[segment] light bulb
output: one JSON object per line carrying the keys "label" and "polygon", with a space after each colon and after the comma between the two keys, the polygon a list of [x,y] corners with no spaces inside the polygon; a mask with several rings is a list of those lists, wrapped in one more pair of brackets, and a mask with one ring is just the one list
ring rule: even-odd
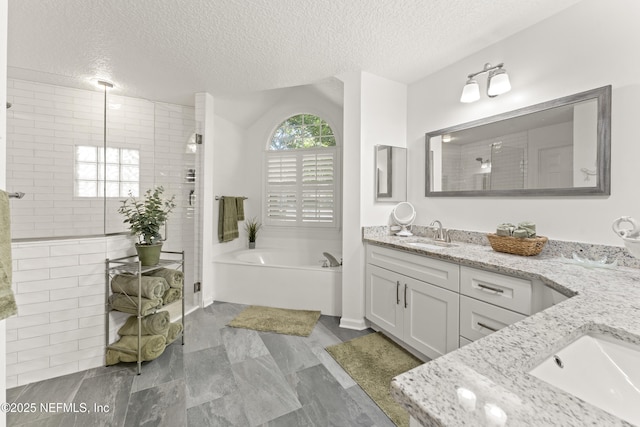
{"label": "light bulb", "polygon": [[478,82],[475,80],[468,80],[463,89],[462,96],[461,94],[460,102],[465,103],[469,103],[477,101],[480,97],[480,94]]}
{"label": "light bulb", "polygon": [[490,97],[494,97],[507,92],[511,91],[511,86],[508,75],[505,70],[499,69],[489,75],[489,81],[488,86],[487,93]]}

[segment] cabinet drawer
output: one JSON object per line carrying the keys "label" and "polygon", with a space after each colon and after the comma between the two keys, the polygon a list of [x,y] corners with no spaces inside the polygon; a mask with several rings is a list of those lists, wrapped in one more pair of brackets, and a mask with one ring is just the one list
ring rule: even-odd
{"label": "cabinet drawer", "polygon": [[525,318],[526,316],[462,295],[460,297],[460,335],[472,341],[479,339],[509,325]]}
{"label": "cabinet drawer", "polygon": [[459,265],[422,256],[413,254],[399,250],[380,247],[368,244],[366,254],[366,262],[387,269],[399,272],[405,275],[455,292],[459,292]]}
{"label": "cabinet drawer", "polygon": [[463,266],[460,270],[460,293],[511,310],[528,315],[532,314],[531,306],[532,284],[530,280],[522,279]]}

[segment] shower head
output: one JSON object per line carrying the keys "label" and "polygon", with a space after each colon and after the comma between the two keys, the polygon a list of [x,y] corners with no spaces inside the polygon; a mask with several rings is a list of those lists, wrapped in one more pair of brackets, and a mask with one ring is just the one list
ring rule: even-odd
{"label": "shower head", "polygon": [[480,167],[483,169],[489,168],[491,165],[491,163],[489,159],[485,160],[484,161],[482,157],[478,157],[477,156],[476,161],[480,162]]}

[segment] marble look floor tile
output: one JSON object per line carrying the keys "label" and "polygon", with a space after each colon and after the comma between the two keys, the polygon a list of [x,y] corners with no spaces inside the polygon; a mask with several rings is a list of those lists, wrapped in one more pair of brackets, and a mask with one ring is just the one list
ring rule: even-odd
{"label": "marble look floor tile", "polygon": [[146,389],[132,394],[129,403],[126,419],[124,425],[127,427],[170,427],[183,426],[187,425],[185,382],[184,380],[178,380],[163,384],[156,387]]}
{"label": "marble look floor tile", "polygon": [[332,375],[345,390],[357,384],[353,379],[335,360],[324,348],[311,347],[315,355],[322,364]]}
{"label": "marble look floor tile", "polygon": [[63,419],[66,414],[60,413],[55,414],[51,414],[49,417],[38,420],[33,421],[22,424],[6,424],[10,427],[67,427],[74,426],[74,424],[63,424]]}
{"label": "marble look floor tile", "polygon": [[302,337],[272,333],[261,333],[260,335],[264,344],[275,360],[283,374],[287,375],[296,371],[319,364],[320,362],[307,343],[308,339]]}
{"label": "marble look floor tile", "polygon": [[259,425],[302,407],[295,394],[288,385],[287,381],[279,369],[274,359],[269,355],[247,360],[231,365],[232,370],[237,382],[240,394],[243,400],[245,412],[251,426]]}
{"label": "marble look floor tile", "polygon": [[87,409],[87,413],[65,413],[62,419],[61,426],[92,426],[97,425],[122,426],[126,415],[134,377],[124,369],[111,374],[107,374],[84,379],[73,402],[80,408],[83,404]]}
{"label": "marble look floor tile", "polygon": [[364,409],[348,394],[323,365],[319,365],[297,372],[291,376],[296,379],[290,381],[295,382],[295,388],[299,400],[306,413],[315,425],[350,426],[373,426],[374,422],[366,413]]}
{"label": "marble look floor tile", "polygon": [[[36,403],[39,408],[40,403],[69,403],[73,401],[79,388],[85,376],[84,371],[26,385],[16,400],[16,402],[29,403]],[[34,412],[15,413],[13,412],[7,413],[7,425],[16,425],[50,417],[52,413],[41,412],[38,407],[38,411]]]}
{"label": "marble look floor tile", "polygon": [[325,325],[320,322],[318,322],[309,336],[308,342],[310,346],[316,346],[323,349],[329,346],[338,344],[342,342],[334,333],[329,330]]}
{"label": "marble look floor tile", "polygon": [[226,328],[220,331],[230,364],[241,362],[249,358],[253,358],[267,355],[270,353],[257,331],[239,328]]}
{"label": "marble look floor tile", "polygon": [[6,402],[11,403],[18,399],[20,394],[22,393],[27,386],[28,385],[21,385],[23,386],[14,387],[6,390]]}
{"label": "marble look floor tile", "polygon": [[185,379],[187,386],[186,404],[188,409],[206,402],[214,400],[237,391],[237,386],[231,366],[226,354],[224,346],[213,347],[184,355],[184,365]]}
{"label": "marble look floor tile", "polygon": [[86,371],[7,390],[7,399],[22,402],[76,402],[113,404],[109,413],[84,415],[64,413],[7,414],[8,426],[46,427],[131,426],[163,425],[182,426],[285,426],[372,425],[389,426],[387,418],[323,348],[342,342],[342,338],[371,332],[348,331],[340,333],[338,318],[322,317],[308,338],[229,328],[224,326],[247,306],[229,303],[214,303],[206,308],[197,310],[185,317],[186,333],[185,347],[177,342],[168,347],[158,359],[143,364],[142,375],[138,376],[136,363],[94,368]]}
{"label": "marble look floor tile", "polygon": [[241,396],[237,393],[233,393],[212,401],[187,409],[187,425],[192,427],[207,426],[223,427],[232,426],[248,426],[249,422],[245,414]]}
{"label": "marble look floor tile", "polygon": [[[108,366],[103,366],[87,370],[86,373],[85,378],[91,378],[89,377],[99,376],[107,374],[112,374],[122,370],[127,371],[133,376],[137,375],[137,363],[119,363],[119,364]],[[143,362],[143,367],[144,367],[147,362]]]}
{"label": "marble look floor tile", "polygon": [[354,400],[372,420],[377,427],[394,427],[395,425],[387,415],[371,399],[362,389],[359,385],[356,384],[352,387],[347,389],[347,392]]}
{"label": "marble look floor tile", "polygon": [[214,302],[214,303],[205,308],[204,311],[213,315],[219,323],[223,326],[230,322],[234,318],[247,307],[246,305],[221,302]]}
{"label": "marble look floor tile", "polygon": [[161,384],[184,378],[183,348],[179,340],[166,347],[165,351],[157,358],[150,362],[143,363],[141,375],[135,375],[133,385],[132,392],[136,392],[148,388]]}
{"label": "marble look floor tile", "polygon": [[222,344],[220,329],[215,318],[209,313],[207,313],[203,310],[198,310],[185,318],[185,344],[183,348],[184,353],[195,352],[207,348],[217,347]]}
{"label": "marble look floor tile", "polygon": [[314,424],[304,407],[303,408],[290,412],[279,417],[264,424],[263,423],[263,427],[289,427],[312,426],[326,426],[329,424]]}

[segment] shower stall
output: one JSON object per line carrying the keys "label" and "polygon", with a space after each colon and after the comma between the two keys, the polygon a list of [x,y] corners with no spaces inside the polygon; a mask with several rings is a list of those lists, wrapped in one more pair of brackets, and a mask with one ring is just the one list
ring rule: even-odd
{"label": "shower stall", "polygon": [[14,290],[19,305],[18,316],[7,320],[7,383],[9,387],[102,365],[104,356],[104,292],[104,260],[134,253],[133,240],[117,209],[129,194],[137,196],[156,186],[163,186],[167,196],[175,195],[176,207],[170,216],[165,229],[163,250],[185,251],[185,303],[187,310],[199,306],[199,294],[194,292],[194,282],[200,281],[200,254],[201,242],[199,204],[200,153],[193,107],[176,105],[119,95],[116,88],[98,87],[93,91],[9,78],[7,85],[8,99],[12,106],[7,111],[7,192],[24,192],[22,199],[11,198],[11,227],[14,264]]}

